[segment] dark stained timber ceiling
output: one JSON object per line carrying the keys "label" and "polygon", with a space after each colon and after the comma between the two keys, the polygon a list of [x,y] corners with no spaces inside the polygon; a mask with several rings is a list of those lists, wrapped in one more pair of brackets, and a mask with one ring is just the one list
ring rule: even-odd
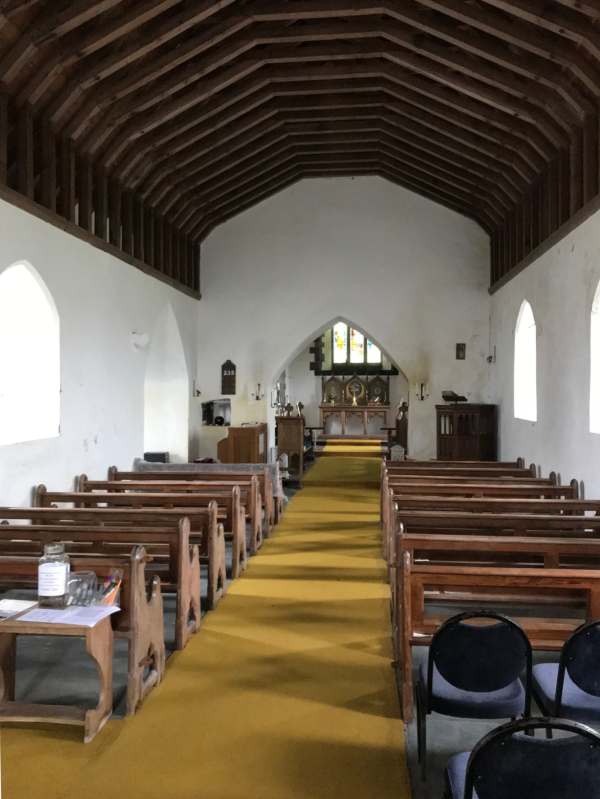
{"label": "dark stained timber ceiling", "polygon": [[476,220],[491,236],[492,286],[498,286],[561,228],[595,203],[599,191],[600,1],[579,0],[271,0],[0,0],[0,182],[8,199],[16,193],[113,248],[140,267],[196,295],[199,290],[199,243],[215,226],[299,179],[318,176],[379,175]]}

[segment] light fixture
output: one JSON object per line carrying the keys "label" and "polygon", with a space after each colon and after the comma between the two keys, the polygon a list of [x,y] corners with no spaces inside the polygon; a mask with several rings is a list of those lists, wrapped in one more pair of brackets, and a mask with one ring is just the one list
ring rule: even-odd
{"label": "light fixture", "polygon": [[419,401],[423,401],[430,396],[428,383],[423,381],[415,383],[415,393],[416,397]]}
{"label": "light fixture", "polygon": [[259,401],[263,399],[265,395],[260,383],[258,383],[256,387],[256,390],[250,393],[251,398],[256,401]]}

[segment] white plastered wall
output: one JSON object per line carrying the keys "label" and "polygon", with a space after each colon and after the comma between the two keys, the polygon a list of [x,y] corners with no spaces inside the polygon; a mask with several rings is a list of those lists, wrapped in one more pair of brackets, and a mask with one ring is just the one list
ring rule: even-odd
{"label": "white plastered wall", "polygon": [[[505,459],[520,455],[540,465],[545,476],[550,470],[560,471],[563,483],[575,478],[584,481],[587,497],[600,496],[600,435],[589,433],[590,327],[590,315],[595,292],[600,278],[600,213],[596,213],[579,227],[495,293],[492,299],[492,340],[496,347],[496,362],[492,368],[492,398],[500,404],[501,455]],[[523,299],[527,299],[532,307],[537,327],[537,377],[538,421],[534,423],[515,419],[513,413],[513,376],[514,334],[517,317]]]}
{"label": "white plastered wall", "polygon": [[[144,452],[144,385],[149,344],[157,320],[170,304],[181,336],[189,375],[195,375],[197,352],[197,301],[109,255],[0,200],[0,270],[22,259],[33,265],[51,293],[60,316],[61,336],[61,433],[60,437],[0,447],[0,504],[22,504],[29,501],[31,486],[42,481],[54,489],[69,489],[76,473],[87,472],[90,476],[102,477],[111,463],[127,469],[134,457]],[[190,431],[198,430],[198,401],[190,400]]]}
{"label": "white plastered wall", "polygon": [[[414,456],[427,457],[435,455],[435,403],[441,401],[441,390],[450,389],[466,393],[473,402],[487,400],[489,319],[489,240],[476,223],[377,177],[304,180],[217,228],[202,246],[202,302],[199,307],[200,344],[198,373],[203,402],[220,397],[220,365],[229,358],[237,365],[237,394],[232,399],[232,424],[273,419],[269,404],[270,387],[284,368],[330,323],[340,317],[367,331],[400,367],[411,383],[428,381],[431,397],[420,403],[411,396],[410,451]],[[200,443],[201,454],[214,454],[216,441],[224,432],[203,428]],[[265,400],[257,402],[248,398],[258,381],[266,390]],[[455,361],[456,342],[467,343],[467,360]]]}

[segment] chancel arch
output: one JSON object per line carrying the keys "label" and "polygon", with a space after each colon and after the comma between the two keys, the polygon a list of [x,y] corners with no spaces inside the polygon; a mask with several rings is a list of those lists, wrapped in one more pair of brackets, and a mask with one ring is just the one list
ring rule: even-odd
{"label": "chancel arch", "polygon": [[[394,424],[399,406],[408,401],[409,391],[408,380],[393,359],[374,337],[361,327],[347,319],[335,317],[305,341],[280,371],[276,379],[274,397],[279,397],[281,405],[303,403],[303,412],[308,426],[324,428],[322,432],[327,435],[385,435],[381,428]],[[338,411],[344,407],[354,408],[343,421]],[[368,414],[359,414],[359,408],[368,409]]]}
{"label": "chancel arch", "polygon": [[170,303],[165,308],[157,321],[150,340],[144,386],[144,451],[168,452],[172,461],[188,461],[189,411],[189,377],[184,348],[176,318]]}

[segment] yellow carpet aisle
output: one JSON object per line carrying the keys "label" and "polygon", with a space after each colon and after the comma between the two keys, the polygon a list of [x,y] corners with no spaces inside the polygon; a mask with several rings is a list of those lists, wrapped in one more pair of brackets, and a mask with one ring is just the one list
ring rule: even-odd
{"label": "yellow carpet aisle", "polygon": [[293,498],[277,531],[253,560],[245,576],[234,584],[217,610],[206,617],[204,627],[185,650],[170,659],[164,683],[151,695],[137,717],[112,721],[91,744],[83,745],[73,730],[5,728],[2,732],[3,799],[78,799],[85,796],[137,799],[322,799],[338,796],[347,799],[406,799],[410,796],[404,753],[404,741],[390,661],[388,598],[379,552],[377,460],[345,458],[322,458],[307,476],[306,487]]}

